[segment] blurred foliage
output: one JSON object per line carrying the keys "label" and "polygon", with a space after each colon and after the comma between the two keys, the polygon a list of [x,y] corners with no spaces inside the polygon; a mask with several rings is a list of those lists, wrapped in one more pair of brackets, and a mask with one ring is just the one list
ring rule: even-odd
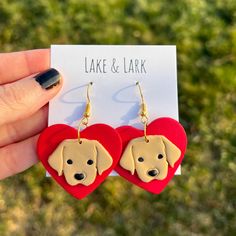
{"label": "blurred foliage", "polygon": [[236,147],[236,0],[204,0],[170,0],[166,1],[148,0],[78,0],[31,0],[0,0],[0,45],[2,52],[48,47],[52,44],[176,44],[178,53],[179,104],[181,121],[187,130],[189,141],[188,150],[182,168],[182,176],[176,176],[162,194],[157,196],[148,193],[117,177],[110,178],[97,190],[83,201],[77,201],[65,192],[52,181],[44,177],[44,170],[40,164],[17,176],[1,181],[0,188],[0,235],[138,235],[222,235],[236,235],[236,165],[235,161]]}

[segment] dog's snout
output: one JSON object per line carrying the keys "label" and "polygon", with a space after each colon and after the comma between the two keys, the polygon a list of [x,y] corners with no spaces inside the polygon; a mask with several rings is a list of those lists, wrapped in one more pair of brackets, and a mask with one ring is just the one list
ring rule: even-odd
{"label": "dog's snout", "polygon": [[158,171],[154,169],[155,170],[152,170],[148,171],[148,175],[152,176],[153,177],[157,175],[158,175],[159,172]]}
{"label": "dog's snout", "polygon": [[76,173],[74,176],[75,179],[80,180],[84,179],[84,177],[85,177],[83,173]]}

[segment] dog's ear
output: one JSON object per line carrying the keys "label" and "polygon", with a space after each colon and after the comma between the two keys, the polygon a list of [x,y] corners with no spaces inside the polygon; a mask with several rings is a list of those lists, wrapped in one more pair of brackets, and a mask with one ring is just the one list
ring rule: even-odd
{"label": "dog's ear", "polygon": [[127,170],[131,172],[132,176],[134,174],[135,170],[135,166],[133,152],[133,144],[131,141],[127,146],[121,158],[119,163],[121,167],[122,167]]}
{"label": "dog's ear", "polygon": [[57,171],[59,176],[61,176],[63,171],[63,151],[66,141],[62,141],[64,142],[61,142],[50,156],[49,155],[48,161],[49,165],[55,170]]}
{"label": "dog's ear", "polygon": [[181,152],[179,148],[169,140],[166,137],[162,136],[162,140],[164,144],[165,147],[166,157],[169,164],[173,169],[174,165],[179,158],[180,158],[181,154]]}
{"label": "dog's ear", "polygon": [[97,161],[96,160],[98,172],[99,176],[100,175],[106,170],[110,168],[113,162],[113,160],[109,153],[108,152],[100,143],[96,141],[95,144],[96,153],[96,157]]}

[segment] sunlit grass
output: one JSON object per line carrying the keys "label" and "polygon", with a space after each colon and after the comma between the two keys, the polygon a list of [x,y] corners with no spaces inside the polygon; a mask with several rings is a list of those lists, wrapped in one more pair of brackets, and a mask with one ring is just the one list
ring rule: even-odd
{"label": "sunlit grass", "polygon": [[120,0],[98,1],[69,0],[65,1],[47,0],[30,1],[0,0],[0,47],[3,52],[27,49],[47,47],[53,44],[176,44],[178,53],[178,78],[180,119],[187,131],[189,141],[188,150],[182,166],[182,175],[175,177],[161,195],[153,195],[142,190],[118,177],[110,177],[91,195],[79,202],[61,189],[53,180],[45,178],[44,168],[39,164],[23,173],[0,182],[0,235],[107,235],[187,235],[236,235],[236,218],[235,214],[236,202],[236,169],[235,165],[236,147],[236,45],[236,2],[232,0],[224,1],[190,1],[184,0],[170,1]]}

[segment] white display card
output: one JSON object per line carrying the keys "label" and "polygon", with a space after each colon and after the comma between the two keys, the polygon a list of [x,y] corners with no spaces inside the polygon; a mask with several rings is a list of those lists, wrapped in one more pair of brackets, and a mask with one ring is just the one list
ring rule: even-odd
{"label": "white display card", "polygon": [[[81,119],[86,103],[86,90],[89,82],[93,82],[90,93],[92,109],[89,124],[104,123],[109,125],[115,128],[124,125],[130,125],[141,129],[143,128],[138,115],[140,103],[140,97],[136,82],[139,81],[144,95],[148,110],[149,118],[149,122],[159,117],[170,117],[178,120],[177,70],[176,59],[176,46],[172,45],[168,46],[154,45],[150,46],[112,45],[51,45],[51,67],[57,69],[63,77],[63,87],[56,97],[50,101],[49,108],[49,126],[55,124],[66,124],[70,126],[77,127],[79,119]],[[179,166],[175,174],[181,174],[181,170]]]}

